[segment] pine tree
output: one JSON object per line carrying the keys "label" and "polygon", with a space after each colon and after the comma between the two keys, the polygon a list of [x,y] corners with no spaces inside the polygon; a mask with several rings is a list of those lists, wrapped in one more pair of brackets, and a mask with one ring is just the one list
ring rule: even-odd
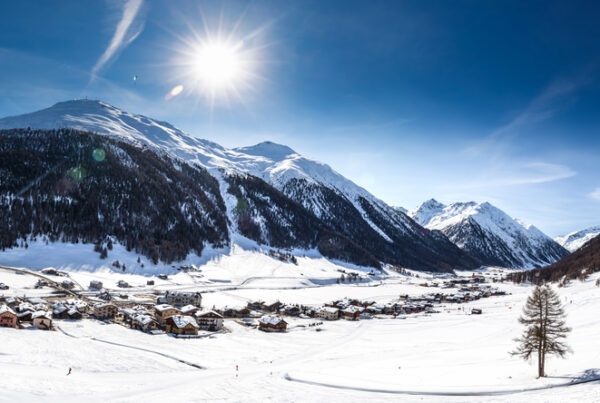
{"label": "pine tree", "polygon": [[519,356],[527,360],[537,353],[538,365],[538,377],[545,377],[545,363],[546,355],[557,355],[563,358],[570,349],[564,340],[571,329],[565,325],[566,316],[562,308],[560,299],[557,293],[548,285],[538,285],[529,297],[523,310],[523,315],[519,318],[519,322],[527,327],[521,338],[514,339],[519,343],[518,348],[510,354]]}

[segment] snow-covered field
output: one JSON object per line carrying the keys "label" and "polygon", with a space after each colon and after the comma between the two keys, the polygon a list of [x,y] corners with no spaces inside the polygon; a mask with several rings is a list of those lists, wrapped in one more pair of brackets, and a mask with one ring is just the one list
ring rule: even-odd
{"label": "snow-covered field", "polygon": [[[595,285],[596,275],[585,282],[575,282],[560,290],[572,331],[568,340],[574,352],[565,360],[551,359],[548,364],[548,378],[536,380],[536,366],[507,354],[516,344],[511,340],[522,333],[517,318],[531,287],[508,284],[495,284],[512,295],[488,298],[460,305],[444,305],[437,314],[410,315],[405,318],[376,318],[355,322],[344,321],[324,322],[322,326],[305,326],[318,320],[292,318],[286,334],[267,334],[226,319],[225,325],[231,332],[198,339],[176,339],[166,335],[153,336],[119,326],[90,320],[76,321],[56,321],[60,331],[0,329],[0,401],[194,401],[215,400],[238,401],[377,401],[391,400],[439,402],[492,401],[527,402],[600,401],[600,382],[521,392],[541,386],[567,384],[573,380],[600,376],[600,288]],[[91,279],[99,279],[112,289],[120,278],[135,286],[131,292],[172,289],[202,290],[204,306],[242,306],[249,300],[280,300],[286,303],[321,304],[338,298],[349,297],[386,302],[397,299],[400,294],[418,295],[434,291],[417,285],[432,276],[408,277],[392,273],[372,279],[364,270],[342,266],[314,256],[299,259],[298,265],[282,262],[257,252],[235,248],[226,255],[206,261],[197,272],[175,274],[148,287],[146,281],[150,275],[120,273],[104,269],[93,271],[76,270],[69,272],[72,278],[85,286]],[[0,271],[0,281],[8,284],[13,295],[37,295],[31,287],[37,280],[31,276]],[[363,272],[366,281],[350,284],[335,284],[340,270]],[[483,315],[467,315],[471,307],[482,308]],[[192,367],[178,360],[194,363],[205,369]],[[74,372],[66,377],[69,366]]]}

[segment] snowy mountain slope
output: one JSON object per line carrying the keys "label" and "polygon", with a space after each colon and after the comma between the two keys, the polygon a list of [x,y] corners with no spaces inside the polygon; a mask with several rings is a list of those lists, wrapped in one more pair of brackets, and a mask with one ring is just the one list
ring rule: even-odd
{"label": "snowy mountain slope", "polygon": [[554,240],[569,251],[573,252],[579,249],[586,243],[600,234],[600,226],[594,226],[582,230],[573,232],[563,236],[556,237]]}
{"label": "snowy mountain slope", "polygon": [[228,224],[218,182],[206,170],[185,164],[175,165],[167,158],[161,158],[151,151],[95,134],[68,129],[52,130],[16,130],[0,131],[0,233],[0,249],[10,248],[37,238],[51,242],[83,243],[94,244],[97,252],[106,254],[113,241],[150,258],[156,265],[159,260],[168,263],[182,260],[192,251],[200,256],[205,246],[222,247],[229,242]]}
{"label": "snowy mountain slope", "polygon": [[408,214],[427,229],[441,231],[453,242],[462,249],[468,252],[488,265],[522,268],[530,268],[550,264],[569,254],[566,250],[534,226],[524,224],[488,203],[454,203],[447,206],[432,199],[425,202]]}
{"label": "snowy mountain slope", "polygon": [[[62,127],[68,127],[100,133],[136,144],[143,144],[158,152],[204,167],[219,180],[222,196],[226,201],[232,198],[227,193],[229,186],[226,180],[228,176],[250,174],[262,179],[304,207],[309,213],[313,214],[327,226],[344,235],[352,242],[364,246],[380,261],[424,270],[447,271],[456,268],[477,268],[481,262],[470,257],[438,234],[425,230],[402,212],[397,211],[338,173],[327,165],[300,155],[288,147],[268,142],[261,143],[254,146],[228,149],[209,141],[190,136],[169,124],[126,112],[100,101],[77,100],[59,103],[41,111],[19,116],[0,119],[0,128],[30,127],[44,129]],[[252,220],[261,230],[267,228],[264,224],[266,220],[286,222],[286,218],[275,209],[271,212],[263,206],[262,210],[253,210]],[[238,196],[235,200],[227,204],[229,217],[236,215],[231,211],[240,201]],[[255,241],[263,241],[270,237],[255,234]]]}

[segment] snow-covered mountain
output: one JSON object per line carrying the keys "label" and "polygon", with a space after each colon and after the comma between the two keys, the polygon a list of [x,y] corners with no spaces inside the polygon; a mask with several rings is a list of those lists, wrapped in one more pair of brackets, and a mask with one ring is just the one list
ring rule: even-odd
{"label": "snow-covered mountain", "polygon": [[568,250],[568,251],[573,252],[579,249],[586,243],[592,239],[600,235],[600,226],[595,226],[581,230],[573,232],[563,236],[559,236],[555,238],[555,241]]}
{"label": "snow-covered mountain", "polygon": [[[76,100],[59,103],[49,108],[28,114],[0,119],[0,129],[26,128],[39,129],[71,128],[93,132],[138,145],[144,145],[157,152],[204,168],[218,180],[222,197],[225,203],[232,232],[238,232],[261,243],[294,246],[295,237],[306,237],[291,231],[283,232],[282,228],[295,228],[299,214],[290,214],[291,205],[252,177],[259,178],[301,206],[316,218],[326,230],[344,237],[351,243],[364,249],[365,254],[379,261],[423,270],[446,271],[456,268],[475,268],[481,263],[459,249],[439,232],[426,230],[405,214],[389,206],[335,171],[327,165],[299,154],[288,147],[268,142],[261,143],[254,146],[228,149],[215,143],[186,134],[168,123],[129,113],[100,101]],[[277,242],[289,236],[289,242]],[[301,221],[306,225],[308,218]]]}
{"label": "snow-covered mountain", "polygon": [[423,203],[408,214],[419,223],[428,229],[441,231],[453,242],[462,249],[481,260],[487,265],[493,265],[518,268],[529,268],[551,264],[569,254],[565,249],[532,225],[527,225],[509,216],[501,210],[486,202],[482,203],[469,202],[446,205],[432,199]]}

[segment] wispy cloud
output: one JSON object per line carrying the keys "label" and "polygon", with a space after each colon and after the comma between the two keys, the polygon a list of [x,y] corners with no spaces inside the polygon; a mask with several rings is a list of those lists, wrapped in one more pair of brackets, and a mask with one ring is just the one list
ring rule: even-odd
{"label": "wispy cloud", "polygon": [[596,200],[600,201],[600,187],[598,187],[589,194],[589,198],[590,197]]}
{"label": "wispy cloud", "polygon": [[566,107],[572,102],[577,91],[591,83],[590,75],[583,74],[575,79],[557,79],[550,83],[545,89],[529,102],[527,106],[514,117],[511,121],[504,125],[495,129],[486,137],[466,149],[467,153],[475,155],[492,151],[496,154],[505,151],[509,146],[514,137],[521,133],[525,129],[530,126],[550,119]]}
{"label": "wispy cloud", "polygon": [[124,4],[121,18],[117,25],[111,41],[92,69],[91,74],[91,81],[95,78],[97,74],[117,53],[136,39],[143,29],[143,23],[134,24],[142,6],[143,0],[127,0]]}
{"label": "wispy cloud", "polygon": [[578,174],[575,171],[567,166],[559,164],[543,162],[517,162],[513,160],[507,160],[502,164],[495,164],[479,173],[474,179],[461,184],[449,184],[446,188],[457,189],[480,189],[524,185],[532,185],[553,182],[560,180],[569,178]]}

